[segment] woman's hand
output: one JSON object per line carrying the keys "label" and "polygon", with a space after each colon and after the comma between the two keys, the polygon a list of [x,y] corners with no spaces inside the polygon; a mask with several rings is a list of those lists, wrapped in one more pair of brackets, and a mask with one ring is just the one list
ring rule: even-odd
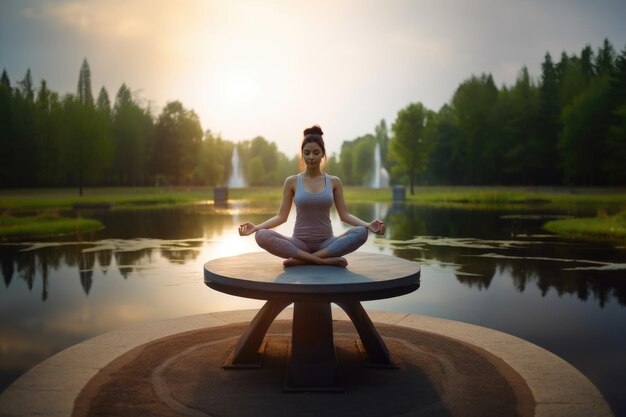
{"label": "woman's hand", "polygon": [[383,222],[383,221],[376,219],[371,222],[367,227],[370,231],[378,235],[383,235],[385,231],[385,226]]}
{"label": "woman's hand", "polygon": [[238,231],[241,237],[242,236],[247,236],[251,234],[256,232],[258,230],[256,226],[254,224],[250,223],[244,223],[239,226]]}

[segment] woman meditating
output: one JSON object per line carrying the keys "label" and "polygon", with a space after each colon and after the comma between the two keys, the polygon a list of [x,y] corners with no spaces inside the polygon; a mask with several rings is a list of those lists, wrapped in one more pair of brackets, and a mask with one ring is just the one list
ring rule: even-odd
{"label": "woman meditating", "polygon": [[[383,234],[385,229],[384,223],[379,219],[368,223],[351,214],[346,207],[341,180],[337,177],[323,173],[323,162],[326,156],[322,130],[317,124],[304,130],[301,151],[303,171],[296,175],[289,176],[284,183],[282,201],[278,212],[275,216],[260,224],[245,223],[239,226],[239,235],[246,236],[256,232],[256,240],[260,247],[275,255],[286,259],[283,264],[289,266],[308,264],[332,265],[344,267],[348,264],[342,256],[352,252],[364,244],[368,236],[368,230],[377,234]],[[296,221],[292,237],[286,237],[271,229],[284,223],[287,219],[293,202],[296,206]],[[334,237],[330,217],[330,208],[334,204],[341,220],[346,223],[355,226],[339,236]]]}

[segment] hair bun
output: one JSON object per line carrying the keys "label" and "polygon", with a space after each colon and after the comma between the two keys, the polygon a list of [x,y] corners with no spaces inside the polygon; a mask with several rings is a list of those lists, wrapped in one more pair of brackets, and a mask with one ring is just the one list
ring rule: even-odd
{"label": "hair bun", "polygon": [[320,126],[318,125],[312,125],[314,126],[305,129],[303,133],[305,137],[306,135],[312,134],[323,135],[323,132]]}

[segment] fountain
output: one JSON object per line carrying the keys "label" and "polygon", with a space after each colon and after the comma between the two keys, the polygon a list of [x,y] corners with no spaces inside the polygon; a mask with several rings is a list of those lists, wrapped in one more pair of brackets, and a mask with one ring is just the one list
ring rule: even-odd
{"label": "fountain", "polygon": [[246,186],[242,171],[240,166],[239,159],[238,147],[234,145],[231,161],[231,174],[226,185],[214,187],[214,205],[223,206],[227,205],[228,199],[228,188],[242,188]]}
{"label": "fountain", "polygon": [[381,161],[380,144],[376,143],[374,155],[374,174],[370,183],[370,188],[385,188],[389,186],[389,176],[388,172],[382,165]]}
{"label": "fountain", "polygon": [[245,187],[245,183],[239,162],[239,158],[238,147],[235,145],[231,161],[232,171],[228,183],[228,188],[241,188]]}

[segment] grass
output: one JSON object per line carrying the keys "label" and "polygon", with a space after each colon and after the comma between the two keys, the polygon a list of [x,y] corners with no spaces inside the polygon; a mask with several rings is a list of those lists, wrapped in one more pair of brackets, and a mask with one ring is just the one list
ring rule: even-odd
{"label": "grass", "polygon": [[[469,208],[480,208],[517,209],[523,207],[540,207],[563,208],[580,205],[597,206],[626,206],[626,189],[558,188],[534,187],[455,187],[421,186],[415,188],[415,194],[411,195],[407,187],[405,201],[417,204],[441,206],[453,206]],[[113,204],[116,209],[180,205],[192,204],[201,201],[211,201],[213,197],[213,187],[105,187],[85,189],[84,197],[79,197],[74,189],[38,189],[0,190],[0,210],[33,210],[70,208],[77,204],[91,204],[106,203]],[[280,186],[228,189],[229,199],[255,201],[280,201],[282,194]],[[347,202],[390,202],[392,198],[391,190],[347,186],[344,193]]]}
{"label": "grass", "polygon": [[549,221],[543,226],[545,230],[562,235],[575,238],[590,238],[604,240],[615,240],[626,241],[626,209],[615,215],[608,215],[602,212],[596,218],[578,218],[553,220]]}
{"label": "grass", "polygon": [[95,219],[75,218],[61,217],[55,214],[46,213],[33,216],[16,217],[4,214],[0,216],[0,240],[27,237],[57,236],[67,234],[72,234],[102,229],[104,227],[102,223]]}
{"label": "grass", "polygon": [[605,206],[626,205],[626,190],[620,189],[563,188],[533,187],[460,187],[416,187],[415,194],[411,195],[407,192],[407,200],[412,202],[429,205],[438,205],[464,207],[508,209],[531,208],[535,207],[548,208],[566,208],[574,206]]}
{"label": "grass", "polygon": [[[412,195],[406,188],[406,202],[421,205],[483,210],[558,210],[567,211],[580,208],[591,211],[604,210],[614,213],[626,210],[626,189],[577,188],[559,187],[419,186]],[[77,204],[110,204],[114,210],[142,209],[194,204],[200,202],[213,203],[213,187],[181,187],[116,187],[86,188],[84,197],[78,197],[76,189],[34,189],[0,190],[0,212],[9,217],[13,214],[36,214],[46,210],[70,209]],[[551,231],[572,236],[588,236],[594,238],[601,236],[623,236],[624,227],[620,215],[614,216],[601,215],[593,219],[572,219],[550,222],[545,226]],[[258,202],[279,202],[282,196],[282,188],[278,186],[228,189],[228,199]],[[347,202],[392,202],[392,192],[390,188],[380,189],[346,186],[344,192]],[[64,219],[70,223],[61,226],[60,219],[46,222],[31,216],[35,228],[30,230],[39,234],[54,234],[54,226],[62,233],[77,227],[98,228],[94,223],[87,225],[76,219]],[[2,225],[0,236],[4,237],[8,226]]]}

